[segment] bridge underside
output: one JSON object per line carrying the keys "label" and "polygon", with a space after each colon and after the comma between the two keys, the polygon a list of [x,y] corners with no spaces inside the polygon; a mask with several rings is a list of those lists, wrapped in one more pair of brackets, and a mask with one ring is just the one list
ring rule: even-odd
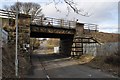
{"label": "bridge underside", "polygon": [[68,38],[66,39],[71,38],[75,37],[73,36],[75,35],[63,34],[59,34],[53,33],[49,33],[37,32],[31,32],[30,35],[30,37],[35,38]]}
{"label": "bridge underside", "polygon": [[60,38],[60,50],[59,48],[60,52],[59,50],[60,54],[62,54],[68,56],[72,55],[71,54],[71,49],[72,45],[75,32],[75,29],[61,28],[59,27],[45,26],[31,25],[30,31],[31,29],[30,36],[30,37],[37,38]]}

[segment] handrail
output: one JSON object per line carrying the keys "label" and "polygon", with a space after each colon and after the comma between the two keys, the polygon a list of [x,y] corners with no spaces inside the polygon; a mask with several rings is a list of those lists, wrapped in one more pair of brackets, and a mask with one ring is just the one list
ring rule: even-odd
{"label": "handrail", "polygon": [[31,23],[33,24],[47,26],[59,27],[64,28],[75,28],[76,26],[76,22],[75,21],[71,21],[60,19],[52,18],[48,17],[38,16],[38,17],[34,19]]}
{"label": "handrail", "polygon": [[98,26],[99,25],[93,24],[85,23],[84,25],[84,29],[94,30],[97,31],[98,29],[97,25]]}
{"label": "handrail", "polygon": [[[61,19],[52,18],[48,17],[41,16],[37,16],[34,18],[35,19],[31,21],[31,24],[41,25],[46,26],[59,27],[64,28],[75,29],[76,25],[76,21],[72,21]],[[11,18],[15,19],[16,14],[15,13],[17,12],[5,10],[0,9],[0,17],[3,16],[1,17]],[[83,23],[84,25],[84,29],[93,30],[97,31],[98,29],[96,24]],[[22,14],[21,12],[20,14]]]}
{"label": "handrail", "polygon": [[11,11],[4,10],[0,9],[0,16],[2,17],[11,18],[15,18],[15,12]]}

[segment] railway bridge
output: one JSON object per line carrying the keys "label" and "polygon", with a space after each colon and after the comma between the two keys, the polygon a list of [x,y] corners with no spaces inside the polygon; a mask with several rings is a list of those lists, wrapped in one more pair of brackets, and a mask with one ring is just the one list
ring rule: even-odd
{"label": "railway bridge", "polygon": [[94,39],[90,34],[90,32],[97,32],[97,25],[93,24],[79,23],[75,21],[72,21],[60,19],[45,17],[39,16],[33,20],[30,25],[30,37],[39,38],[60,38],[60,45],[59,49],[60,54],[62,54],[68,56],[74,56],[72,57],[76,56],[78,57],[82,55],[83,53],[83,44],[88,43],[98,43],[97,40]]}
{"label": "railway bridge", "polygon": [[[93,39],[93,38],[90,34],[91,30],[93,32],[99,31],[97,29],[97,25],[84,23],[78,23],[80,22],[66,20],[53,18],[46,17],[42,16],[38,16],[31,20],[31,16],[29,15],[24,14],[20,13],[18,16],[18,32],[19,38],[18,36],[19,49],[21,49],[23,48],[23,44],[30,44],[30,38],[60,38],[60,50],[59,52],[64,55],[68,56],[72,55],[73,56],[79,56],[83,54],[83,44],[86,43],[97,43],[97,40]],[[2,16],[2,18],[3,24],[8,20],[8,25],[4,25],[3,26],[3,27],[7,26],[11,28],[12,27],[14,27],[14,30],[13,30],[10,32],[15,34],[15,25],[16,19],[15,20],[16,13],[11,11],[0,10],[0,16]],[[27,50],[30,51],[30,50],[31,49]]]}

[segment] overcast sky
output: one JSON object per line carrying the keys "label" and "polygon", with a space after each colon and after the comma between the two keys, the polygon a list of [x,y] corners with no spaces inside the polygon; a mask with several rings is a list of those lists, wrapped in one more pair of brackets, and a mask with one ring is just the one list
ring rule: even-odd
{"label": "overcast sky", "polygon": [[[97,24],[100,31],[105,32],[110,32],[115,33],[117,32],[118,34],[118,1],[120,0],[98,0],[100,1],[96,0],[74,0],[75,3],[76,1],[76,6],[79,8],[84,10],[84,12],[87,12],[92,15],[89,17],[85,17],[77,14],[72,11],[70,13],[67,17],[66,14],[67,16],[67,9],[66,11],[67,5],[63,2],[62,1],[63,0],[60,0],[61,2],[56,6],[60,11],[61,12],[57,12],[57,11],[54,4],[52,3],[48,5],[51,1],[54,1],[52,0],[18,0],[18,1],[23,2],[35,2],[41,5],[43,14],[45,14],[45,16],[64,19],[70,20],[74,20],[78,19],[80,21],[78,22],[87,23]],[[15,3],[17,0],[0,0],[0,9],[3,9],[5,4],[9,6]],[[58,1],[59,1],[59,0],[55,0]]]}

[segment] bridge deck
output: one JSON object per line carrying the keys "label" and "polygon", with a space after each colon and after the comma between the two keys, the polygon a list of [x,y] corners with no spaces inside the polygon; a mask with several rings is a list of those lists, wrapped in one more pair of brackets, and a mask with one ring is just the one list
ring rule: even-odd
{"label": "bridge deck", "polygon": [[76,31],[74,30],[76,29],[65,28],[59,27],[55,26],[57,27],[49,26],[35,25],[31,24],[30,28],[31,32],[31,34],[30,32],[31,37],[36,37],[49,38],[62,38],[67,37],[65,38],[69,37],[73,37]]}
{"label": "bridge deck", "polygon": [[75,32],[76,22],[75,21],[71,21],[60,19],[45,17],[41,16],[37,16],[31,23],[30,28],[31,32],[30,36],[31,34],[31,37],[43,37],[52,38],[50,37],[55,38],[61,38],[59,37],[63,38],[61,37],[65,38],[63,37],[68,37],[72,36],[73,38],[73,34],[74,35],[76,31]]}

